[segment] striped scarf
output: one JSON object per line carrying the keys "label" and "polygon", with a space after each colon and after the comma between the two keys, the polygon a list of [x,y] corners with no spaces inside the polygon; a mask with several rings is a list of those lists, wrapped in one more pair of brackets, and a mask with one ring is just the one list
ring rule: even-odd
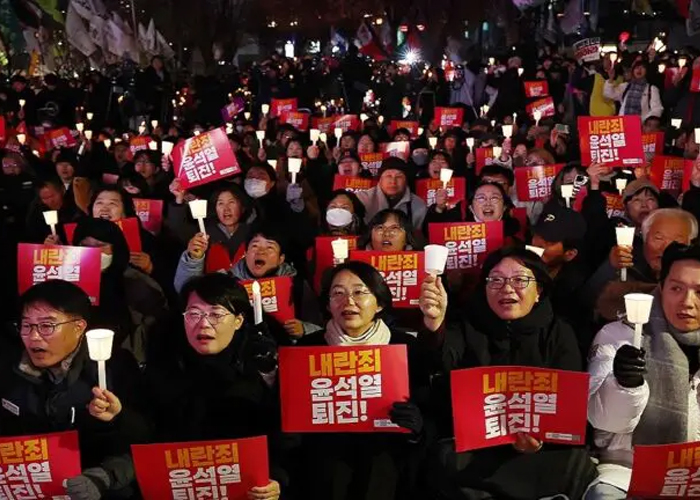
{"label": "striped scarf", "polygon": [[647,85],[646,79],[642,79],[640,80],[634,80],[629,83],[625,93],[626,95],[623,115],[642,115],[642,97]]}

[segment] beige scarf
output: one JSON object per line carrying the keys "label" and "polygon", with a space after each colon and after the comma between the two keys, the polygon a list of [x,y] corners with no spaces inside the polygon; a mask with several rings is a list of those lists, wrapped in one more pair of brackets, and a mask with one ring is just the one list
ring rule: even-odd
{"label": "beige scarf", "polygon": [[358,337],[349,337],[332,319],[327,323],[325,335],[325,339],[329,346],[375,345],[388,345],[391,337],[391,332],[381,319],[375,321],[368,330]]}

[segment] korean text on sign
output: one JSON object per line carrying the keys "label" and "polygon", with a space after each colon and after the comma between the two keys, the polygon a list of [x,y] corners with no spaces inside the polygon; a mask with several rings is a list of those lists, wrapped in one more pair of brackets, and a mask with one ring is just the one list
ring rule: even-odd
{"label": "korean text on sign", "polygon": [[488,447],[514,442],[518,433],[525,433],[541,440],[574,444],[582,444],[585,437],[588,375],[584,373],[567,372],[529,367],[488,367],[468,370],[452,371],[452,393],[455,430],[458,451]]}
{"label": "korean text on sign", "polygon": [[189,183],[197,183],[216,175],[216,169],[213,163],[219,158],[218,152],[212,143],[211,137],[207,134],[201,134],[192,138],[185,155],[182,157],[181,168]]}
{"label": "korean text on sign", "polygon": [[449,250],[446,270],[477,270],[489,252],[499,248],[503,245],[503,225],[502,221],[482,223],[465,223],[429,224],[429,239],[431,243],[445,245]]}
{"label": "korean text on sign", "polygon": [[621,117],[579,117],[578,124],[582,157],[582,164],[587,165],[594,163],[603,163],[612,166],[631,166],[643,164],[645,157],[642,143],[641,124],[640,118],[637,114]]}
{"label": "korean text on sign", "polygon": [[[282,323],[295,318],[294,305],[292,301],[292,278],[288,276],[269,278],[258,280],[261,288],[261,295],[263,311]],[[252,305],[253,301],[252,286],[253,280],[246,280],[241,282],[245,287]]]}
{"label": "korean text on sign", "polygon": [[404,252],[358,251],[352,251],[350,255],[350,260],[357,260],[369,263],[380,272],[391,291],[394,308],[409,308],[418,306],[420,295],[420,286],[425,276],[424,265],[424,256],[423,252],[408,251]]}
{"label": "korean text on sign", "polygon": [[211,499],[234,500],[247,498],[247,493],[253,486],[265,486],[268,482],[267,440],[264,436],[230,441],[218,441],[134,446],[132,448],[138,481],[145,498],[171,498],[175,500]]}
{"label": "korean text on sign", "polygon": [[631,480],[629,490],[629,498],[700,498],[700,442],[678,444],[634,447],[634,460]]}
{"label": "korean text on sign", "polygon": [[29,500],[50,498],[69,500],[63,485],[64,480],[80,474],[80,460],[78,450],[77,432],[50,434],[39,436],[7,438],[0,441],[0,498],[11,500]]}
{"label": "korean text on sign", "polygon": [[[433,206],[436,202],[437,190],[443,188],[443,183],[438,179],[421,179],[416,182],[416,195],[425,201],[428,206]],[[462,177],[453,177],[447,185],[447,200],[448,206],[453,207],[460,201],[466,200],[466,179]]]}
{"label": "korean text on sign", "polygon": [[390,346],[327,347],[319,348],[280,348],[280,379],[282,398],[283,429],[287,432],[363,432],[380,431],[403,432],[388,417],[389,409],[394,402],[402,400],[401,395],[408,396],[408,379],[405,346]]}
{"label": "korean text on sign", "polygon": [[547,165],[545,166],[523,167],[515,170],[518,199],[522,201],[546,201],[551,197],[552,185],[555,178],[562,169],[563,165]]}
{"label": "korean text on sign", "polygon": [[690,163],[692,169],[692,161],[677,157],[656,155],[652,161],[652,166],[650,174],[651,181],[660,189],[676,195],[680,193],[682,188],[684,174],[688,163]]}
{"label": "korean text on sign", "polygon": [[337,173],[334,177],[333,191],[341,189],[353,192],[368,190],[375,186],[377,182],[376,179],[352,176],[344,176]]}

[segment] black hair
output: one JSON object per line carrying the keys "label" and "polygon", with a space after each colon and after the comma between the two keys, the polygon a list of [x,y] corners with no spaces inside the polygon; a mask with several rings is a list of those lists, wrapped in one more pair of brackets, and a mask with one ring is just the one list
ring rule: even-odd
{"label": "black hair", "polygon": [[92,306],[89,297],[81,288],[74,284],[63,280],[49,280],[44,282],[36,284],[23,293],[19,300],[19,310],[21,314],[25,309],[31,305],[39,303],[44,303],[55,309],[68,315],[78,317],[84,319],[89,322],[91,316]]}
{"label": "black hair", "polygon": [[665,281],[668,276],[673,265],[677,262],[683,260],[692,260],[700,262],[700,245],[696,244],[686,245],[676,242],[672,242],[665,250],[662,257],[662,266],[660,276],[660,283],[664,284]]}
{"label": "black hair", "polygon": [[302,150],[302,157],[304,157],[306,153],[304,147],[304,145],[301,140],[297,137],[292,137],[287,143],[286,147],[285,148],[285,156],[287,155],[289,147],[290,147],[292,143],[298,143]]}
{"label": "black hair", "polygon": [[544,263],[540,257],[533,252],[518,246],[504,247],[491,253],[486,259],[482,267],[481,275],[479,283],[479,291],[485,294],[486,281],[491,271],[502,261],[507,258],[511,258],[519,262],[524,266],[532,271],[538,284],[542,290],[541,294],[544,298],[548,295],[552,287],[552,280]]}
{"label": "black hair", "polygon": [[118,182],[118,186],[123,188],[127,182],[139,190],[140,195],[144,197],[146,193],[148,193],[150,189],[146,180],[139,174],[133,170],[133,165],[131,165],[129,169],[124,168],[124,173],[120,177]]}
{"label": "black hair", "polygon": [[251,169],[256,168],[263,169],[268,175],[273,182],[277,182],[278,177],[277,173],[273,167],[266,162],[264,163],[257,163],[250,165],[246,171],[246,175]]}
{"label": "black hair", "polygon": [[406,128],[397,128],[392,135],[392,140],[396,140],[394,139],[399,135],[407,135],[410,141],[410,139],[412,135],[410,131]]}
{"label": "black hair", "polygon": [[205,302],[212,305],[218,305],[225,308],[230,312],[236,314],[242,314],[246,320],[251,320],[253,316],[248,294],[245,288],[237,279],[222,273],[214,273],[193,278],[186,282],[182,290],[180,296],[182,307],[184,310],[191,295],[195,293]]}
{"label": "black hair", "polygon": [[77,170],[79,164],[79,160],[76,154],[71,150],[65,148],[61,148],[54,162],[56,165],[60,162],[65,162],[70,164]]}
{"label": "black hair", "polygon": [[136,217],[136,214],[134,206],[133,199],[129,193],[119,186],[107,186],[105,185],[96,190],[91,199],[88,209],[88,215],[92,216],[94,204],[99,195],[104,192],[110,192],[117,193],[121,198],[125,218]]}
{"label": "black hair", "polygon": [[497,164],[491,164],[483,167],[479,175],[478,181],[482,184],[484,176],[504,176],[507,180],[509,186],[513,186],[515,183],[515,178],[513,170],[510,169]]}
{"label": "black hair", "polygon": [[280,254],[284,255],[288,247],[288,238],[284,230],[277,225],[267,222],[258,222],[253,225],[246,240],[246,247],[249,247],[250,244],[255,237],[260,236],[268,240],[276,242],[280,247]]}
{"label": "black hair", "polygon": [[368,263],[356,261],[348,261],[326,271],[323,277],[321,287],[321,291],[319,298],[322,309],[328,315],[328,307],[330,303],[330,295],[331,287],[336,276],[343,271],[348,271],[354,274],[365,284],[377,301],[377,305],[384,309],[378,314],[379,318],[392,308],[392,296],[390,288],[386,283],[380,272]]}
{"label": "black hair", "polygon": [[396,217],[401,228],[405,231],[406,237],[406,248],[416,249],[418,245],[413,233],[412,221],[408,218],[407,214],[402,211],[394,209],[384,209],[376,214],[370,221],[364,234],[358,239],[358,249],[364,249],[367,245],[371,243],[373,229],[378,226],[383,224],[391,216]]}

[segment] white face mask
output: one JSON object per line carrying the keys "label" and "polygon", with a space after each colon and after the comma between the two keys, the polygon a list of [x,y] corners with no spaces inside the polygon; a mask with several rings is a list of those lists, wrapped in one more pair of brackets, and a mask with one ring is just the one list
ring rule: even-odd
{"label": "white face mask", "polygon": [[326,220],[329,225],[335,227],[344,227],[350,224],[353,220],[353,216],[351,212],[345,209],[341,208],[333,208],[326,211]]}
{"label": "white face mask", "polygon": [[264,180],[256,179],[246,179],[244,182],[244,188],[247,194],[253,198],[259,198],[267,194],[267,184]]}
{"label": "white face mask", "polygon": [[101,271],[105,271],[106,270],[111,266],[113,259],[113,255],[109,254],[101,253]]}

